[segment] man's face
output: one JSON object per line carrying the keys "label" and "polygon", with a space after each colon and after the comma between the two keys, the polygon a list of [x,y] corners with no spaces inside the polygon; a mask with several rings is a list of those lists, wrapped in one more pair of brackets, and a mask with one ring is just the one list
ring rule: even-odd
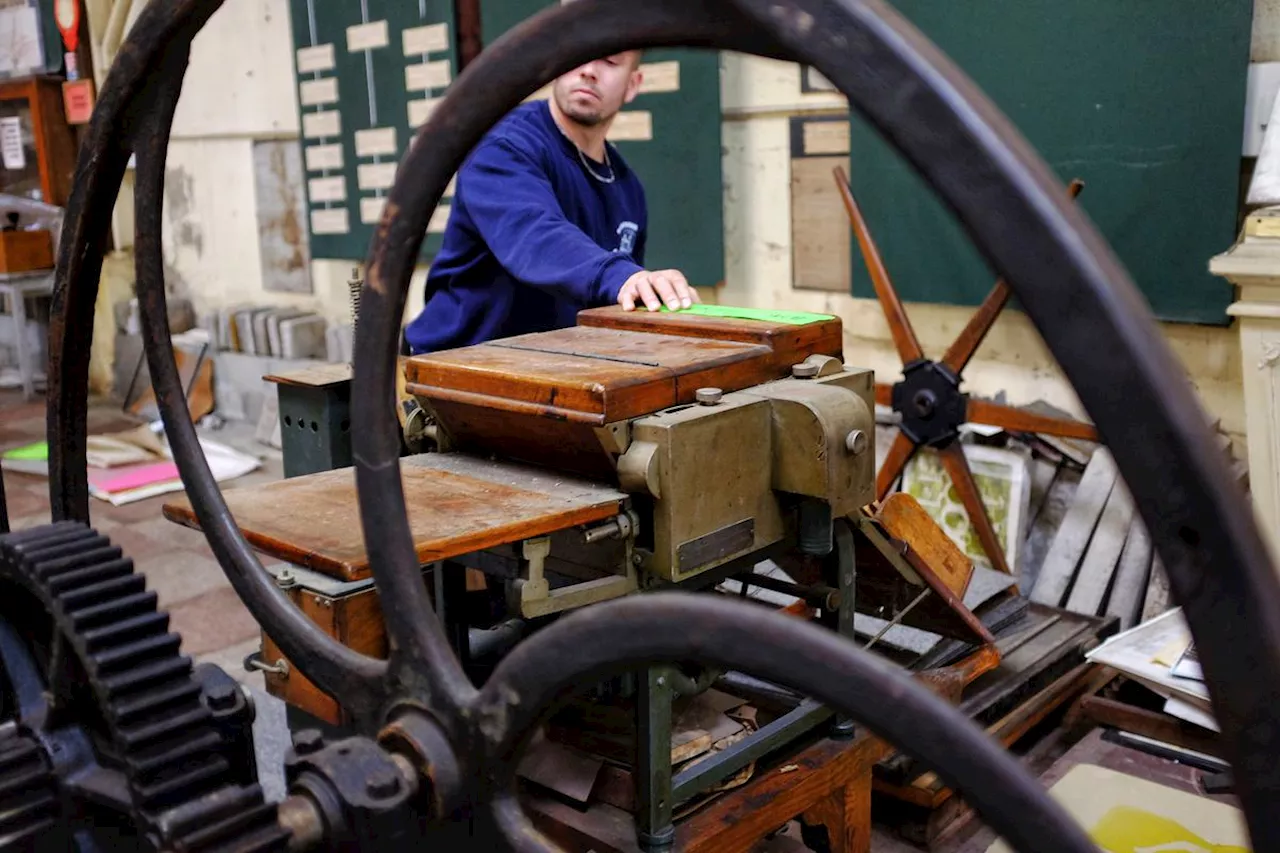
{"label": "man's face", "polygon": [[594,126],[610,119],[627,103],[631,103],[638,91],[643,77],[639,69],[639,51],[627,51],[587,63],[555,80],[552,93],[558,107],[565,116],[585,126]]}

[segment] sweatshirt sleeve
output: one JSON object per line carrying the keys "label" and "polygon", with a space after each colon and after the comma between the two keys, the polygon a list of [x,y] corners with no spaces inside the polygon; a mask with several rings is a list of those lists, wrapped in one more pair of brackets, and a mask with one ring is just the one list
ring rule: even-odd
{"label": "sweatshirt sleeve", "polygon": [[603,249],[566,218],[546,174],[529,157],[503,138],[488,140],[474,151],[469,163],[459,174],[456,192],[487,246],[507,272],[521,282],[569,295],[583,303],[597,305],[614,303],[625,280],[642,269],[628,256]]}

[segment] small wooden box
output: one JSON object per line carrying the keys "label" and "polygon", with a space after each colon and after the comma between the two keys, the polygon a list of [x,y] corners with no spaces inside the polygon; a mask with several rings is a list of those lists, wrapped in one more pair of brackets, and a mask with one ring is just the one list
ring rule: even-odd
{"label": "small wooden box", "polygon": [[[389,650],[382,614],[372,579],[354,582],[337,581],[296,566],[267,566],[295,606],[325,633],[357,652],[385,660]],[[286,673],[265,672],[265,685],[267,693],[332,725],[338,726],[350,724],[338,702],[323,692],[291,663]],[[262,662],[270,667],[287,660],[265,631],[262,635]],[[287,570],[288,581],[280,576]]]}
{"label": "small wooden box", "polygon": [[18,273],[52,268],[54,264],[51,235],[48,230],[27,230],[0,231],[0,273]]}

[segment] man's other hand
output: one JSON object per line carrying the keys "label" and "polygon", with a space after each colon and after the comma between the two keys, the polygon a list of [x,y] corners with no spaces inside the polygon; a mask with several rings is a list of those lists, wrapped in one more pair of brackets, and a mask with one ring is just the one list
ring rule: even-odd
{"label": "man's other hand", "polygon": [[625,282],[618,295],[618,303],[627,311],[633,310],[642,303],[649,311],[659,311],[663,304],[671,310],[680,310],[700,301],[696,292],[680,271],[672,269],[654,271],[644,270],[633,275]]}

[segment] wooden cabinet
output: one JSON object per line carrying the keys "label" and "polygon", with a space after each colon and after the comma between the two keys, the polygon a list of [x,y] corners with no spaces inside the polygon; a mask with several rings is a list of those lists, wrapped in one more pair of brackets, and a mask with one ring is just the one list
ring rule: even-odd
{"label": "wooden cabinet", "polygon": [[[76,163],[77,148],[72,128],[66,121],[63,103],[61,78],[31,77],[0,82],[0,149],[5,155],[0,163],[0,192],[24,197],[64,207],[69,197]],[[17,119],[17,129],[21,139],[21,155],[14,140],[6,150],[6,137],[13,125],[12,119]]]}

